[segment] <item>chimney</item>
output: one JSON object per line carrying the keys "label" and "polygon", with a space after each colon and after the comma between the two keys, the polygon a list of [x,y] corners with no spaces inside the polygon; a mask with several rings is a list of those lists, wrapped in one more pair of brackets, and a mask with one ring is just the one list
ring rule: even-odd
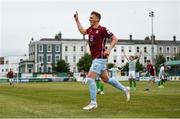
{"label": "chimney", "polygon": [[130,41],[132,41],[132,34],[130,34],[129,37]]}
{"label": "chimney", "polygon": [[58,38],[59,40],[62,39],[62,33],[60,31],[58,34]]}
{"label": "chimney", "polygon": [[55,39],[60,40],[61,40],[62,36],[61,32],[59,32],[59,33],[55,35]]}
{"label": "chimney", "polygon": [[173,39],[173,41],[176,41],[176,36],[174,34]]}

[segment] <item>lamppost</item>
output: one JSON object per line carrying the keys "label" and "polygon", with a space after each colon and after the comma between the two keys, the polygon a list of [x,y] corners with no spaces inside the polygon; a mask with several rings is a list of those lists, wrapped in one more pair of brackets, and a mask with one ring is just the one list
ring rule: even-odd
{"label": "lamppost", "polygon": [[151,56],[152,60],[152,64],[154,64],[154,43],[155,39],[153,38],[155,38],[153,28],[153,23],[154,11],[150,11],[152,12],[149,12],[149,16],[151,19],[151,32],[152,32],[151,37],[152,49],[151,47],[152,54],[152,58]]}

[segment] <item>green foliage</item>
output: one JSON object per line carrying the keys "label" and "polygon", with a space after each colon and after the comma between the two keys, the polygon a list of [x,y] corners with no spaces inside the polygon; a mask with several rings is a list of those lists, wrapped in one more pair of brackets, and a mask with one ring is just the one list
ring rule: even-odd
{"label": "green foliage", "polygon": [[180,60],[180,52],[179,52],[175,54],[175,60]]}
{"label": "green foliage", "polygon": [[107,63],[107,68],[110,69],[115,65],[113,63],[109,63],[108,65]]}
{"label": "green foliage", "polygon": [[144,67],[139,61],[140,60],[137,60],[136,65],[136,71],[138,71],[136,72],[143,71]]}
{"label": "green foliage", "polygon": [[53,68],[53,71],[56,72],[69,72],[70,71],[69,64],[68,62],[67,64],[65,60],[60,60],[56,63],[58,64],[52,64]]}
{"label": "green foliage", "polygon": [[90,68],[92,61],[91,55],[87,53],[85,53],[84,56],[83,55],[77,64],[78,68],[79,71],[84,70],[86,72],[88,72]]}
{"label": "green foliage", "polygon": [[129,69],[129,64],[127,63],[122,67],[122,71],[128,71]]}
{"label": "green foliage", "polygon": [[155,62],[155,66],[157,67],[161,64],[165,63],[166,61],[165,56],[164,58],[163,54],[158,54],[160,55],[156,55]]}

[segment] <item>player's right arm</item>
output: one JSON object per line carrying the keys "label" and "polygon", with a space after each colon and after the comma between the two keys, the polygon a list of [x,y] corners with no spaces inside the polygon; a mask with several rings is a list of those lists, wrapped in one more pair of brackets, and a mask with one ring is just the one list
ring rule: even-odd
{"label": "player's right arm", "polygon": [[81,34],[86,35],[87,33],[86,29],[83,28],[79,20],[78,12],[76,11],[75,15],[74,13],[74,18],[76,22],[78,29]]}
{"label": "player's right arm", "polygon": [[127,56],[123,50],[123,54],[124,56],[127,60],[129,63],[129,60]]}

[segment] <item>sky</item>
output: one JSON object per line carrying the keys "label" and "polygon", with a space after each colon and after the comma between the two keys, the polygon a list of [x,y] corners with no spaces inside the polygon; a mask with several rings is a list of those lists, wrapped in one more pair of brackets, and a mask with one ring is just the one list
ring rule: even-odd
{"label": "sky", "polygon": [[172,40],[173,35],[176,35],[178,41],[180,38],[180,0],[0,0],[0,56],[15,55],[28,54],[28,45],[32,37],[37,41],[43,38],[54,38],[55,34],[61,32],[63,38],[82,38],[82,35],[78,31],[74,20],[73,15],[76,11],[78,11],[81,23],[85,28],[89,28],[89,16],[92,11],[97,11],[101,13],[102,17],[100,24],[108,28],[112,32],[120,39],[129,39],[129,34],[133,34],[133,39],[144,39],[146,36],[151,35],[151,19],[149,15],[150,10],[155,12],[154,23],[154,34],[156,35],[156,39],[163,40]]}

